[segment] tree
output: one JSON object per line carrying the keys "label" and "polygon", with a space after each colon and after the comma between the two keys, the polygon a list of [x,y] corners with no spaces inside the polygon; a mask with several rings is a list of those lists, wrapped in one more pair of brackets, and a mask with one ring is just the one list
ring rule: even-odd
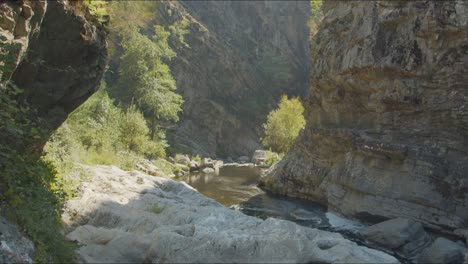
{"label": "tree", "polygon": [[265,136],[262,141],[263,145],[268,148],[270,148],[274,151],[281,153],[287,152],[291,147],[299,134],[300,130],[304,128],[305,124],[305,120],[303,114],[304,108],[299,98],[295,97],[290,99],[285,95],[282,95],[278,108],[269,113],[266,123],[262,124],[265,130]]}
{"label": "tree", "polygon": [[178,121],[178,113],[182,110],[181,106],[183,102],[182,96],[176,93],[176,83],[167,64],[162,60],[169,60],[176,55],[169,45],[167,40],[170,34],[160,26],[156,26],[154,35],[152,39],[140,33],[137,28],[123,38],[122,47],[124,51],[120,61],[120,73],[117,85],[117,89],[119,94],[119,98],[128,104],[134,100],[141,111],[145,114],[150,124],[151,136],[153,137],[158,128],[158,121],[164,122],[171,121]]}

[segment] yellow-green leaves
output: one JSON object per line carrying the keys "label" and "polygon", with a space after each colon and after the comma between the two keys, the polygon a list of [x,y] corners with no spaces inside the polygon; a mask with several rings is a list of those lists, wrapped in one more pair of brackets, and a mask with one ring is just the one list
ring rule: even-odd
{"label": "yellow-green leaves", "polygon": [[299,134],[300,130],[304,128],[305,124],[305,119],[303,115],[304,108],[299,98],[295,97],[290,99],[285,95],[283,95],[279,104],[279,107],[271,112],[268,116],[267,122],[263,126],[265,130],[265,136],[262,141],[263,145],[270,148],[274,151],[281,153],[287,152],[291,147]]}

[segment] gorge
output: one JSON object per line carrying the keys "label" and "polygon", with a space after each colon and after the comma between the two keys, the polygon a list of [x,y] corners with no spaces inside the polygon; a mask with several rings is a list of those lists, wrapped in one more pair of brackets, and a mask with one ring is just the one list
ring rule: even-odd
{"label": "gorge", "polygon": [[[466,263],[468,259],[468,109],[468,62],[468,4],[463,1],[245,1],[168,1],[119,4],[96,1],[10,1],[0,1],[0,108],[0,262],[52,262],[213,263],[217,262],[386,263]],[[262,146],[263,124],[283,93],[302,98],[306,125],[286,155],[270,167],[264,155],[259,163],[251,155]],[[160,118],[164,103],[150,111],[136,92],[125,101],[114,91],[132,90],[131,83],[142,84],[144,92],[171,90],[184,100],[174,122]],[[149,47],[145,51],[158,61],[153,65],[130,46]],[[131,22],[121,18],[138,9]],[[127,23],[117,30],[114,22],[119,20]],[[131,76],[125,86],[121,85],[122,76]],[[123,137],[139,130],[144,131],[132,138]]]}

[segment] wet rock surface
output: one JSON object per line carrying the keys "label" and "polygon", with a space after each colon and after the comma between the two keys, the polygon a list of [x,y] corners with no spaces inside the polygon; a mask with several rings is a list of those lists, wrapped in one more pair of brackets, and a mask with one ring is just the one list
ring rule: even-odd
{"label": "wet rock surface", "polygon": [[324,4],[326,15],[311,44],[312,66],[312,86],[305,104],[307,125],[293,148],[262,181],[265,187],[275,193],[312,200],[326,205],[331,209],[353,217],[379,220],[401,217],[415,220],[428,227],[451,230],[466,227],[468,223],[468,149],[467,140],[468,94],[466,69],[467,65],[468,9],[466,1],[381,1],[375,2],[329,1]]}
{"label": "wet rock surface", "polygon": [[360,246],[344,238],[339,234],[303,227],[288,221],[270,218],[263,220],[245,215],[238,211],[228,209],[217,202],[202,195],[184,183],[173,181],[136,172],[129,173],[113,167],[105,166],[97,166],[89,168],[93,176],[88,181],[83,183],[83,192],[81,198],[69,201],[63,218],[70,226],[67,237],[79,243],[80,247],[77,251],[81,261],[86,262],[178,263],[185,262],[258,262],[314,262],[337,263],[341,262],[396,263],[396,259],[379,251]]}

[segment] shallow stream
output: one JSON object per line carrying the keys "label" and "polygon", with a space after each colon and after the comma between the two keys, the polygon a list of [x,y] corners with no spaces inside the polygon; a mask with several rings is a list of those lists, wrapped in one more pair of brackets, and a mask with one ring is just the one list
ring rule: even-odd
{"label": "shallow stream", "polygon": [[[219,169],[219,174],[192,173],[186,176],[183,180],[203,194],[232,209],[238,210],[248,215],[258,217],[264,219],[271,217],[288,220],[304,226],[340,233],[345,237],[362,245],[369,246],[357,235],[357,231],[365,226],[364,224],[341,217],[336,214],[327,211],[327,208],[318,204],[308,201],[269,194],[256,186],[261,176],[262,170],[257,167],[241,165],[227,165]],[[380,248],[373,247],[397,257],[402,263],[409,263],[409,261],[398,256],[393,252]]]}
{"label": "shallow stream", "polygon": [[326,208],[318,204],[297,199],[269,194],[257,187],[257,184],[261,174],[261,169],[257,167],[238,165],[228,165],[220,168],[219,174],[210,174],[198,173],[187,175],[184,180],[190,185],[206,196],[211,198],[230,208],[239,210],[248,215],[264,218],[273,217],[292,221],[305,226],[329,230],[334,229],[341,229],[352,231],[359,228],[359,223],[350,221],[327,212]]}

